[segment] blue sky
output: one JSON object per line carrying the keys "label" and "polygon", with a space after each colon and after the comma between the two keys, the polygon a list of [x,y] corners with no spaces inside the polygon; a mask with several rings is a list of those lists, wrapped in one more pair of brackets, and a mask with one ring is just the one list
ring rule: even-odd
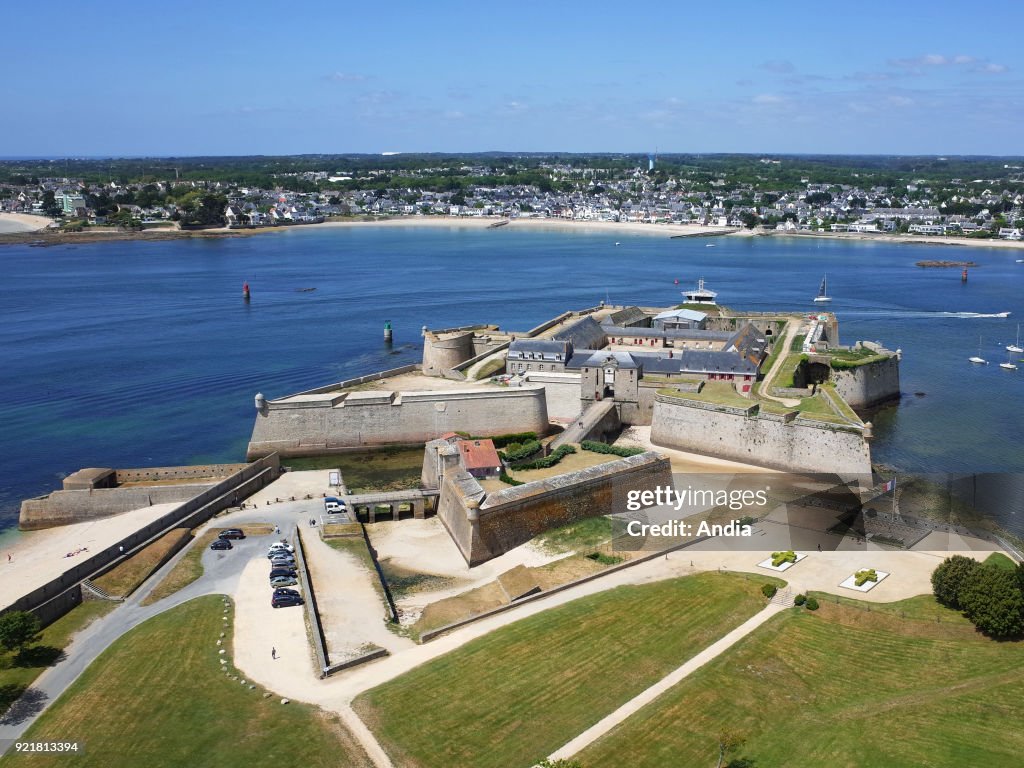
{"label": "blue sky", "polygon": [[5,67],[0,79],[0,156],[270,154],[406,151],[603,151],[951,154],[1024,155],[1024,46],[1020,45],[1024,3],[866,2],[844,4],[793,2],[672,3],[534,2],[254,2],[88,3],[49,0],[1,10]]}

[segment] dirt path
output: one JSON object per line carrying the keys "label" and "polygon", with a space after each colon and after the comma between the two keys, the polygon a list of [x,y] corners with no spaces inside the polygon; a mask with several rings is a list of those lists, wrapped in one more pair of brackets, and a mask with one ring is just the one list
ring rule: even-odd
{"label": "dirt path", "polygon": [[798,333],[802,325],[802,321],[797,318],[788,318],[786,335],[780,343],[783,345],[779,354],[768,372],[762,381],[758,391],[762,398],[774,401],[789,407],[794,407],[800,404],[799,400],[775,397],[770,394],[773,383],[779,371],[787,358],[793,340]]}

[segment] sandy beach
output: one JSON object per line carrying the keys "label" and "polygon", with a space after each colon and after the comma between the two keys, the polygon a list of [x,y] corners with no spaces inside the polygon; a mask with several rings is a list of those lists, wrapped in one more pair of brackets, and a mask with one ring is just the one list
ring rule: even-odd
{"label": "sandy beach", "polygon": [[38,231],[44,229],[55,222],[51,219],[46,217],[26,214],[6,213],[0,213],[0,233],[6,234],[29,233]]}
{"label": "sandy beach", "polygon": [[[243,229],[214,228],[203,230],[154,229],[139,231],[121,231],[113,229],[87,229],[81,232],[42,231],[51,220],[19,214],[0,214],[0,244],[25,244],[56,245],[113,240],[154,240],[239,237],[309,228],[344,228],[363,227],[465,229],[495,229],[495,233],[510,229],[525,229],[606,234],[611,237],[634,235],[662,237],[733,237],[812,238],[868,242],[872,241],[908,244],[980,247],[1003,249],[1024,249],[1024,241],[867,233],[781,232],[686,224],[593,221],[564,219],[517,218],[509,220],[496,217],[412,216],[372,219],[338,219],[312,224]],[[498,227],[493,226],[503,221],[509,222]]]}

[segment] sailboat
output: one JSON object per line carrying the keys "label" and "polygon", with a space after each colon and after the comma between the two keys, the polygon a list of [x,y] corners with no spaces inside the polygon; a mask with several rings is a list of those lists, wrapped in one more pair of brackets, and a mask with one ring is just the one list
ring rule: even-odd
{"label": "sailboat", "polygon": [[832,298],[827,295],[827,275],[826,273],[821,283],[818,294],[814,299],[814,303],[823,303],[830,302]]}
{"label": "sailboat", "polygon": [[1020,323],[1017,326],[1017,336],[1015,344],[1006,346],[1006,351],[1014,353],[1024,353],[1024,348],[1020,348]]}
{"label": "sailboat", "polygon": [[986,360],[980,356],[981,354],[982,339],[979,336],[979,348],[977,356],[973,356],[969,358],[969,362],[976,364],[988,364],[987,360]]}
{"label": "sailboat", "polygon": [[1007,361],[999,364],[1000,367],[1007,370],[1017,370],[1018,366],[1010,360],[1010,352],[1007,356]]}

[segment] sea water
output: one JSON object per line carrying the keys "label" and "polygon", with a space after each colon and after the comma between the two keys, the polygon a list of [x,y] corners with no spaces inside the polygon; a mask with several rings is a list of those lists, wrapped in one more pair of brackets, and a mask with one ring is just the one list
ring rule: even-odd
{"label": "sea water", "polygon": [[[812,301],[826,272],[843,343],[874,339],[902,352],[902,401],[874,414],[873,461],[913,471],[1019,471],[1024,469],[1024,362],[1016,373],[999,368],[1024,316],[1024,265],[1014,262],[1022,251],[803,238],[669,238],[664,235],[530,229],[514,225],[493,230],[428,227],[302,228],[241,238],[116,242],[48,247],[0,246],[4,277],[0,297],[0,529],[14,526],[21,499],[57,489],[63,476],[85,466],[125,467],[242,460],[254,417],[253,397],[258,390],[270,398],[421,359],[420,329],[482,323],[523,331],[565,310],[609,303],[672,306],[702,277],[724,305],[751,310],[821,311]],[[976,260],[965,284],[958,269],[922,269],[914,262],[926,259]],[[385,320],[395,327],[392,347],[382,341]],[[966,359],[980,350],[990,366],[972,366]],[[242,282],[251,284],[252,300],[242,301]]]}

